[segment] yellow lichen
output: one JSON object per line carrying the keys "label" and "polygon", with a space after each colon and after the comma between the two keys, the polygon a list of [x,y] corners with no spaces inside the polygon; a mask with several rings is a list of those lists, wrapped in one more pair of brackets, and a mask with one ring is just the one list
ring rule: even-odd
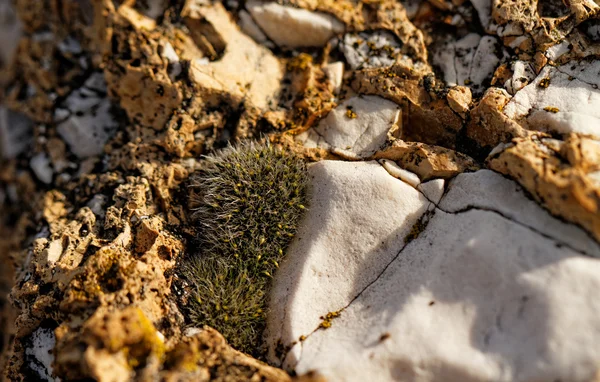
{"label": "yellow lichen", "polygon": [[341,310],[339,311],[330,312],[324,317],[320,317],[323,321],[320,323],[319,328],[326,329],[331,327],[333,319],[338,318],[341,314]]}
{"label": "yellow lichen", "polygon": [[546,106],[548,107],[544,107],[543,111],[544,110],[548,112],[555,113],[559,112],[559,108],[552,106]]}

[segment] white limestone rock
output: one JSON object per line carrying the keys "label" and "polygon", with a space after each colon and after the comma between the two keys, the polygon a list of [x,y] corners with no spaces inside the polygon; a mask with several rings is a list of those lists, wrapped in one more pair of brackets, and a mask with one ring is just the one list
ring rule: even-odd
{"label": "white limestone rock", "polygon": [[473,6],[477,12],[480,22],[484,29],[487,29],[490,25],[492,9],[492,0],[470,0]]}
{"label": "white limestone rock", "polygon": [[323,68],[333,89],[333,92],[336,96],[341,90],[343,82],[344,68],[344,63],[339,61],[328,64]]}
{"label": "white limestone rock", "polygon": [[42,182],[46,184],[52,183],[53,175],[53,169],[51,165],[50,158],[44,153],[39,153],[31,158],[30,162],[30,166],[37,178]]}
{"label": "white limestone rock", "polygon": [[466,173],[460,174],[452,181],[447,194],[439,205],[440,209],[447,212],[456,213],[467,208],[472,209],[481,209],[498,211],[504,216],[516,223],[527,227],[546,237],[550,237],[564,247],[572,247],[573,250],[585,253],[587,255],[600,258],[600,244],[590,238],[586,232],[578,227],[558,220],[532,200],[526,197],[521,187],[516,183],[489,170],[481,170],[474,173]]}
{"label": "white limestone rock", "polygon": [[444,79],[449,86],[462,85],[468,86],[474,95],[480,95],[485,91],[487,82],[491,80],[496,69],[502,62],[508,58],[508,54],[501,45],[498,39],[492,36],[481,36],[475,33],[471,33],[457,41],[450,41],[435,49],[432,59],[434,65],[438,66],[442,71],[444,75]]}
{"label": "white limestone rock", "polygon": [[10,110],[4,106],[0,106],[0,156],[7,159],[13,159],[23,152],[31,143],[33,139],[33,133],[32,129],[33,125],[33,121],[24,115]]}
{"label": "white limestone rock", "polygon": [[[360,258],[361,244],[356,232],[349,232],[352,242],[345,238],[345,220],[356,219],[340,211],[334,216],[321,206],[329,198],[341,206],[369,204],[367,216],[393,211],[394,218],[406,205],[387,198],[381,212],[375,212],[382,201],[371,204],[366,192],[387,194],[378,183],[367,181],[360,184],[361,194],[353,192],[336,199],[321,192],[322,178],[317,176],[313,181],[323,200],[314,205],[300,230],[302,234],[287,255],[282,274],[275,282],[269,328],[280,329],[275,337],[284,339],[283,344],[301,334],[307,336],[288,353],[285,366],[301,374],[313,369],[331,381],[537,381],[556,380],[591,381],[598,371],[600,331],[600,301],[590,298],[600,286],[600,260],[588,255],[598,256],[598,244],[579,229],[556,220],[527,198],[516,184],[488,170],[461,175],[451,182],[439,205],[424,219],[417,237],[403,247],[402,235],[388,236],[387,248],[402,248],[391,256],[362,256],[376,261],[377,270],[368,262],[343,261],[350,267],[344,268],[338,258]],[[383,225],[391,232],[410,226],[403,218],[393,221],[389,219],[354,222],[351,227],[362,232],[379,231]],[[328,329],[318,328],[321,321],[313,317],[339,311]],[[339,292],[350,289],[357,298],[339,298]],[[321,245],[325,237],[337,242],[335,247]],[[338,268],[347,269],[340,278]],[[399,197],[395,191],[389,197]]]}
{"label": "white limestone rock", "polygon": [[388,131],[398,124],[401,112],[398,106],[394,103],[377,96],[364,96],[350,98],[339,105],[322,120],[317,127],[298,136],[298,140],[304,143],[305,147],[337,148],[348,152],[347,156],[366,157],[371,155],[385,144]]}
{"label": "white limestone rock", "polygon": [[511,64],[511,68],[513,72],[513,75],[510,79],[506,81],[505,86],[506,90],[512,95],[513,95],[524,87],[532,81],[536,77],[535,72],[533,68],[530,63],[520,60],[516,60]]}
{"label": "white limestone rock", "polygon": [[238,13],[240,27],[244,33],[253,38],[257,43],[262,44],[266,44],[269,42],[267,37],[264,33],[256,23],[250,14],[246,11],[243,10]]}
{"label": "white limestone rock", "polygon": [[[376,162],[355,162],[323,161],[311,165],[309,169],[312,187],[310,207],[283,264],[275,276],[267,333],[270,357],[275,362],[280,354],[275,354],[279,343],[289,347],[302,336],[308,335],[322,322],[320,318],[329,312],[344,308],[368,285],[375,280],[377,276],[404,246],[404,238],[430,204],[419,192],[409,185],[391,176]],[[298,355],[292,352],[286,361],[292,365],[296,363]]]}
{"label": "white limestone rock", "polygon": [[102,74],[96,73],[87,80],[82,88],[76,90],[68,96],[61,108],[56,109],[55,118],[58,123],[57,131],[69,146],[72,152],[80,158],[84,158],[101,154],[106,143],[115,132],[118,126],[111,113],[111,102],[106,96],[106,91]]}
{"label": "white limestone rock", "polygon": [[323,46],[333,37],[337,34],[343,32],[345,28],[343,23],[331,15],[306,10],[278,4],[273,2],[265,2],[258,0],[251,0],[246,2],[246,8],[264,33],[274,42],[278,45],[291,48],[304,47],[318,47]]}
{"label": "white limestone rock", "polygon": [[525,120],[531,129],[561,133],[568,133],[573,132],[593,135],[600,138],[600,77],[600,60],[590,62],[585,61],[568,63],[559,67],[545,66],[534,81],[516,93],[509,103],[504,107],[504,112],[508,117],[518,120]]}
{"label": "white limestone rock", "polygon": [[31,345],[25,349],[26,361],[30,369],[38,374],[39,380],[50,381],[60,380],[56,379],[52,376],[53,370],[52,365],[54,358],[52,351],[55,345],[56,341],[55,335],[53,330],[48,328],[37,328],[31,335]]}
{"label": "white limestone rock", "polygon": [[407,170],[403,169],[397,164],[393,161],[385,159],[381,159],[379,162],[389,174],[396,178],[401,180],[415,188],[420,185],[420,180],[417,175]]}
{"label": "white limestone rock", "polygon": [[364,68],[385,67],[393,65],[402,54],[401,47],[402,45],[398,38],[388,31],[375,31],[373,32],[351,33],[346,34],[339,40],[339,47],[351,69],[355,70]]}

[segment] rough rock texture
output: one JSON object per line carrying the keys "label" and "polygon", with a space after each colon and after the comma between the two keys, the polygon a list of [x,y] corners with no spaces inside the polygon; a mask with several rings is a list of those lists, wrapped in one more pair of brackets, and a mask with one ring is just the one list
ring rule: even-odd
{"label": "rough rock texture", "polygon": [[[486,169],[472,174],[463,174],[451,181],[441,202],[415,223],[424,210],[408,219],[386,219],[386,233],[375,220],[383,213],[373,209],[362,214],[361,224],[355,224],[347,237],[359,238],[367,234],[376,245],[376,251],[362,249],[361,267],[350,267],[342,259],[360,249],[354,241],[329,233],[346,226],[338,220],[324,220],[333,227],[322,226],[323,217],[317,213],[307,218],[308,235],[299,236],[290,253],[292,257],[279,274],[273,293],[275,304],[271,325],[284,331],[275,331],[284,344],[296,337],[297,344],[284,356],[287,366],[301,373],[315,369],[331,380],[467,380],[474,381],[497,380],[591,380],[598,373],[598,304],[589,301],[585,293],[600,286],[600,246],[583,231],[555,219],[525,196],[519,186]],[[328,199],[317,202],[335,205],[337,198],[331,174],[326,178],[316,176],[314,187],[330,189],[319,194]],[[344,205],[363,204],[366,198],[348,189]],[[363,193],[370,189],[384,199],[387,191],[376,182],[360,187]],[[396,206],[386,208],[402,216],[406,203],[387,199]],[[337,165],[329,161],[331,170],[341,175],[353,164]],[[354,292],[344,299],[335,298],[349,287]],[[324,251],[331,244],[336,250]]]}
{"label": "rough rock texture", "polygon": [[[192,337],[183,335],[190,322],[180,307],[190,295],[181,267],[185,256],[194,256],[196,231],[189,221],[188,178],[205,165],[202,155],[241,139],[264,139],[303,155],[331,184],[313,199],[346,226],[342,229],[326,218],[313,225],[351,236],[352,250],[319,231],[313,252],[293,248],[288,255],[316,302],[312,313],[293,298],[286,302],[297,315],[284,317],[270,339],[274,358],[283,358],[294,341],[309,337],[291,348],[286,365],[301,373],[317,367],[333,380],[354,377],[406,380],[590,380],[597,370],[596,303],[589,298],[597,291],[597,242],[600,238],[599,82],[600,6],[592,0],[471,0],[283,0],[279,1],[129,0],[13,0],[0,3],[0,209],[0,364],[5,380],[73,379],[120,380],[289,380],[288,376],[231,349],[209,327]],[[339,277],[349,268],[360,285],[353,290],[348,276],[327,284],[327,269],[315,275],[301,263],[310,254],[317,265],[326,257]],[[370,256],[378,234],[396,231],[403,235],[381,239],[393,253],[380,248],[380,257]],[[410,201],[412,215],[403,221],[399,200]],[[281,263],[282,276],[295,280],[298,275]],[[355,207],[353,222],[339,205]],[[509,180],[479,169],[487,168],[505,175]],[[370,196],[358,204],[351,201],[358,195]],[[350,168],[334,176],[331,167]],[[290,319],[305,325],[293,330]],[[315,373],[298,380],[319,380]],[[362,204],[382,213],[373,216]]]}

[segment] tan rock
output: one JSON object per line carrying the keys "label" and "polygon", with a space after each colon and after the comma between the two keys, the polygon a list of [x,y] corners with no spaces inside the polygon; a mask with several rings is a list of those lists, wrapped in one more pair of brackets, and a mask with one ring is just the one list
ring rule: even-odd
{"label": "tan rock", "polygon": [[292,380],[288,374],[279,369],[274,368],[267,365],[231,348],[223,337],[215,330],[206,326],[201,330],[195,329],[191,335],[185,337],[171,350],[167,352],[164,366],[165,370],[160,373],[162,380],[169,381],[212,381],[216,380],[231,381],[258,381],[273,382],[277,381],[286,382]]}
{"label": "tan rock", "polygon": [[477,169],[477,166],[471,158],[463,154],[446,148],[413,142],[405,142],[401,140],[395,140],[391,146],[375,154],[371,159],[387,159],[395,162],[405,169],[418,175],[422,182],[435,178],[442,178],[446,179],[451,178],[464,171]]}
{"label": "tan rock", "polygon": [[488,164],[490,168],[514,179],[524,187],[540,203],[552,213],[568,221],[581,226],[589,232],[596,240],[600,240],[600,185],[594,179],[594,174],[600,170],[600,142],[575,134],[570,134],[565,141],[559,141],[540,135],[533,134],[528,137],[514,139],[510,147],[488,159]]}
{"label": "tan rock", "polygon": [[516,122],[505,115],[502,110],[510,100],[509,96],[504,90],[497,88],[490,88],[479,102],[471,111],[470,115],[471,119],[466,128],[466,136],[478,145],[481,157],[485,158],[490,151],[499,144],[508,142],[514,137],[525,136],[525,130]]}

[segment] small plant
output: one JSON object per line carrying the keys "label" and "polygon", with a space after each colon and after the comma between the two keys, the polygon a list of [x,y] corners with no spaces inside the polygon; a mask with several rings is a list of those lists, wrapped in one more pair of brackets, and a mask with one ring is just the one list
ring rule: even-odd
{"label": "small plant", "polygon": [[192,287],[190,303],[187,309],[194,324],[211,326],[220,331],[233,347],[259,357],[262,352],[261,339],[265,324],[268,292],[272,277],[282,259],[286,249],[294,235],[305,208],[308,178],[305,164],[301,158],[267,144],[244,143],[236,147],[229,147],[205,159],[205,168],[195,176],[192,183],[191,204],[199,230],[199,243],[198,254],[191,259],[187,267],[186,276]]}

